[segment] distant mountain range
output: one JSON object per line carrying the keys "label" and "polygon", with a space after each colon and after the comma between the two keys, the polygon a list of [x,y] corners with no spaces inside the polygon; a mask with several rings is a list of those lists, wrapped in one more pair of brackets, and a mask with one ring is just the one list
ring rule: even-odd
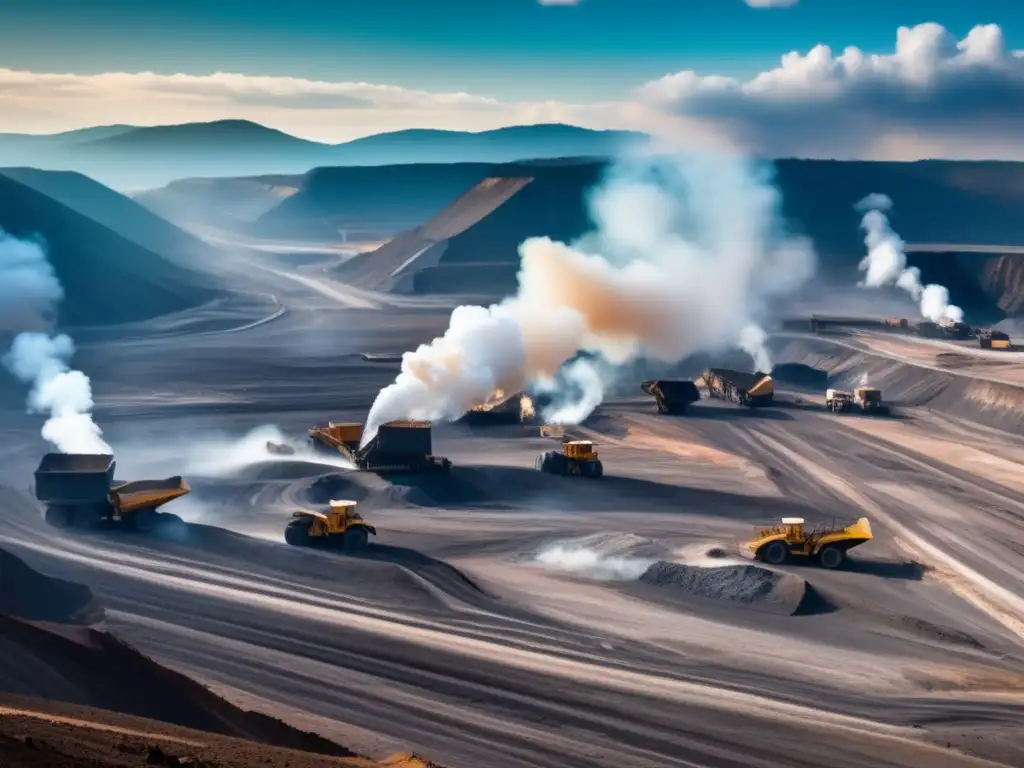
{"label": "distant mountain range", "polygon": [[476,162],[501,163],[520,160],[568,157],[606,157],[631,144],[646,140],[645,134],[625,131],[599,131],[561,124],[517,126],[476,133],[439,130],[409,130],[380,134],[334,145],[305,140],[249,121],[228,120],[152,127],[102,126],[49,135],[0,134],[0,166],[29,166],[42,169],[78,171],[120,190],[158,187],[177,179],[196,177],[231,177],[274,174],[300,174],[319,166],[369,166],[393,164]]}

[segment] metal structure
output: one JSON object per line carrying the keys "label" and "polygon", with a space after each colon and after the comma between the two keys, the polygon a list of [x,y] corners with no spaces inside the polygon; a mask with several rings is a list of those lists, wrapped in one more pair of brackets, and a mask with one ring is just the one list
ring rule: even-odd
{"label": "metal structure", "polygon": [[35,495],[46,507],[45,518],[52,526],[66,528],[93,528],[103,524],[143,531],[151,530],[157,523],[157,509],[169,502],[190,492],[190,487],[182,477],[176,476],[161,480],[146,480],[131,482],[119,482],[114,480],[115,461],[113,456],[104,454],[73,454],[49,453],[44,456],[35,472]]}
{"label": "metal structure", "polygon": [[759,530],[753,539],[746,543],[745,548],[758,559],[774,565],[780,565],[792,560],[816,560],[823,568],[834,569],[840,567],[845,560],[848,550],[873,539],[869,519],[861,518],[846,527],[820,524],[808,531],[803,518],[782,518],[781,524]]}
{"label": "metal structure", "polygon": [[578,440],[563,442],[562,451],[546,451],[538,456],[535,463],[536,469],[547,473],[565,476],[577,476],[589,478],[598,478],[603,476],[603,465],[591,441]]}
{"label": "metal structure", "polygon": [[685,380],[649,380],[641,383],[641,390],[655,398],[659,413],[672,415],[684,413],[689,405],[700,400],[700,394],[694,382]]}
{"label": "metal structure", "polygon": [[360,551],[366,548],[371,535],[376,535],[375,527],[366,522],[356,510],[357,502],[346,500],[331,500],[326,511],[297,510],[292,513],[292,518],[285,528],[285,541],[291,546],[312,546],[321,545],[340,548],[349,551]]}
{"label": "metal structure", "polygon": [[769,405],[773,402],[774,384],[771,376],[762,372],[748,373],[727,369],[711,368],[705,371],[702,378],[711,397],[725,400],[749,407],[756,407]]}
{"label": "metal structure", "polygon": [[431,423],[419,421],[393,421],[379,426],[376,434],[361,447],[364,425],[356,423],[330,423],[325,427],[316,427],[309,431],[310,444],[317,450],[340,454],[361,470],[380,473],[391,472],[426,472],[449,471],[452,465],[450,459],[432,455]]}

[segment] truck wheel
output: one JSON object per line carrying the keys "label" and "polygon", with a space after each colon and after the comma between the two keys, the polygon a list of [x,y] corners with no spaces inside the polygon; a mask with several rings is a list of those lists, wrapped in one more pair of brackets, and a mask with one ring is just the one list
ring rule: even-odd
{"label": "truck wheel", "polygon": [[361,551],[366,549],[369,538],[368,531],[362,527],[354,527],[345,532],[344,537],[344,549],[347,551]]}
{"label": "truck wheel", "polygon": [[818,558],[822,567],[829,569],[835,569],[842,565],[845,558],[845,554],[843,550],[838,547],[831,545],[823,547],[819,553]]}
{"label": "truck wheel", "polygon": [[775,541],[768,544],[763,550],[763,559],[767,562],[774,565],[780,565],[786,562],[789,557],[789,550],[786,544],[781,541]]}
{"label": "truck wheel", "polygon": [[137,511],[131,516],[130,526],[133,530],[143,533],[150,532],[156,527],[158,520],[156,509],[146,508]]}
{"label": "truck wheel", "polygon": [[58,506],[48,506],[45,511],[44,518],[46,523],[57,528],[69,528],[72,522],[70,513],[66,507]]}
{"label": "truck wheel", "polygon": [[292,546],[308,546],[310,541],[309,532],[309,521],[304,519],[297,519],[288,523],[285,530],[285,539],[286,543]]}

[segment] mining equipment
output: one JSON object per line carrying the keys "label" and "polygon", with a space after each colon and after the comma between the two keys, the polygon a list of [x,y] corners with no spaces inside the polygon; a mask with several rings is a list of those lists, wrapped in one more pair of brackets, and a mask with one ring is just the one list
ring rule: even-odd
{"label": "mining equipment", "polygon": [[852,393],[834,389],[826,389],[826,406],[835,413],[855,409],[867,414],[881,414],[887,412],[887,408],[883,403],[881,391],[875,387],[862,386],[854,389]]}
{"label": "mining equipment", "polygon": [[309,443],[316,450],[341,455],[360,470],[374,472],[442,472],[450,470],[452,465],[449,458],[432,455],[431,423],[422,421],[402,420],[379,425],[376,435],[360,448],[363,435],[363,425],[358,423],[339,423],[331,422],[325,427],[315,427],[309,431]]}
{"label": "mining equipment", "polygon": [[749,407],[769,406],[773,401],[774,384],[771,376],[762,372],[748,373],[726,369],[710,368],[704,372],[702,377],[711,397],[725,400]]}
{"label": "mining equipment", "polygon": [[978,335],[980,347],[984,349],[990,349],[1011,350],[1012,346],[1010,338],[1007,333],[993,329],[982,329]]}
{"label": "mining equipment", "polygon": [[684,413],[689,405],[700,400],[700,394],[694,382],[683,380],[649,380],[641,383],[641,390],[655,398],[659,413],[674,415]]}
{"label": "mining equipment", "polygon": [[494,392],[485,403],[473,407],[463,416],[462,421],[471,424],[517,424],[532,419],[535,415],[535,410],[532,398],[522,391],[508,396],[500,389]]}
{"label": "mining equipment", "polygon": [[603,465],[598,456],[591,441],[576,440],[563,442],[562,451],[546,451],[538,456],[535,463],[536,469],[547,473],[566,476],[579,476],[589,478],[600,478],[603,474]]}
{"label": "mining equipment", "polygon": [[48,453],[44,455],[35,473],[35,496],[46,506],[45,519],[49,524],[63,528],[92,528],[106,525],[144,531],[152,530],[158,522],[157,509],[169,502],[190,492],[190,487],[182,477],[176,476],[167,479],[124,482],[114,480],[115,461],[113,455]]}
{"label": "mining equipment", "polygon": [[758,559],[773,565],[781,565],[791,560],[816,560],[823,568],[834,569],[840,567],[845,560],[847,551],[872,539],[871,527],[868,518],[860,518],[846,527],[819,525],[807,532],[803,518],[789,517],[781,519],[782,524],[759,530],[754,538],[744,546]]}
{"label": "mining equipment", "polygon": [[346,500],[331,500],[326,511],[317,511],[304,509],[294,511],[291,519],[285,529],[285,542],[293,546],[314,546],[321,545],[352,551],[359,551],[366,548],[371,535],[376,535],[375,527],[366,522],[356,510],[357,502]]}

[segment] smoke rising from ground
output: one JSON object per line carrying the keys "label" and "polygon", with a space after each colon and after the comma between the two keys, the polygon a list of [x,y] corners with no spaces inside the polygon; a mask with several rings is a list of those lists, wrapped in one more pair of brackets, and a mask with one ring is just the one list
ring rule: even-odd
{"label": "smoke rising from ground", "polygon": [[962,308],[949,303],[949,292],[945,287],[937,284],[922,285],[920,271],[917,267],[908,267],[904,242],[892,228],[886,214],[892,207],[893,203],[887,195],[874,193],[861,200],[856,206],[857,210],[864,211],[861,226],[865,233],[865,243],[869,251],[858,267],[867,274],[861,285],[872,288],[894,285],[907,292],[918,305],[921,315],[932,322],[962,322],[964,315]]}
{"label": "smoke rising from ground", "polygon": [[[786,234],[779,216],[780,198],[767,168],[737,156],[673,157],[651,156],[619,162],[589,200],[595,230],[572,245],[537,236],[522,243],[518,294],[490,307],[458,307],[444,336],[405,355],[398,379],[378,395],[368,418],[363,441],[370,439],[380,424],[395,419],[455,420],[473,405],[485,402],[494,389],[515,392],[534,382],[556,382],[562,365],[582,350],[595,352],[612,367],[642,356],[673,363],[693,354],[743,346],[751,354],[755,366],[767,371],[772,367],[758,323],[772,299],[792,293],[814,272],[814,252],[808,240]],[[582,390],[576,401],[559,406],[576,421],[584,419],[603,398],[602,377],[576,362],[567,379]]]}
{"label": "smoke rising from ground", "polygon": [[0,332],[22,329],[14,339],[9,352],[3,356],[3,364],[15,377],[31,386],[28,402],[29,412],[48,415],[41,435],[62,453],[111,453],[110,447],[102,438],[102,432],[92,419],[93,398],[89,379],[82,372],[71,369],[69,362],[75,351],[73,340],[65,334],[52,336],[44,332],[23,329],[48,324],[54,305],[63,298],[63,290],[42,246],[36,242],[19,240],[0,230]]}

